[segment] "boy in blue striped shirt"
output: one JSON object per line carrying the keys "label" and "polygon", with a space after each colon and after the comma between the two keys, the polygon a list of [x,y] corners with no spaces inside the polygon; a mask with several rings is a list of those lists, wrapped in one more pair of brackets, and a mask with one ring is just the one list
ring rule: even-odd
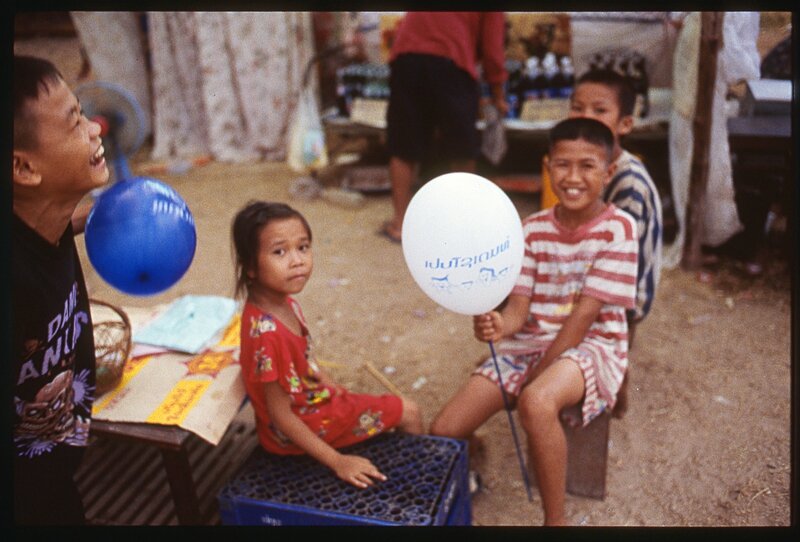
{"label": "boy in blue striped shirt", "polygon": [[[629,345],[633,341],[636,325],[646,317],[651,308],[660,275],[662,244],[662,212],[660,198],[656,187],[641,160],[621,147],[620,139],[632,130],[634,121],[635,92],[629,81],[619,73],[608,69],[586,71],[578,80],[571,96],[569,117],[588,117],[600,121],[611,129],[615,140],[612,158],[615,165],[615,172],[604,193],[604,200],[614,204],[631,215],[636,222],[639,244],[639,255],[637,279],[637,300],[635,308],[627,311],[629,331]],[[614,415],[620,418],[627,408],[626,379],[620,392]]]}

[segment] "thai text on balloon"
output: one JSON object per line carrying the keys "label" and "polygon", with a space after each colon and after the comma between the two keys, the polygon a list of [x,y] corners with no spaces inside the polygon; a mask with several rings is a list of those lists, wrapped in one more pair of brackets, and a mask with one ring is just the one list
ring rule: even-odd
{"label": "thai text on balloon", "polygon": [[437,257],[435,262],[430,260],[426,260],[424,266],[431,269],[447,269],[461,267],[465,267],[470,268],[474,265],[487,261],[502,253],[510,248],[510,237],[506,236],[505,241],[498,245],[494,248],[483,252],[478,255],[469,257],[455,256],[449,258],[445,257],[445,262],[442,261],[440,257]]}

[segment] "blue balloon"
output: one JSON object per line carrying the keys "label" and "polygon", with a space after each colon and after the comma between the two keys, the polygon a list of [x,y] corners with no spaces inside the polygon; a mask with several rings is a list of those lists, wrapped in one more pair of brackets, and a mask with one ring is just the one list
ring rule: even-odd
{"label": "blue balloon", "polygon": [[193,216],[186,203],[173,188],[153,178],[136,177],[117,182],[99,196],[88,216],[85,229],[85,240],[88,257],[94,268],[105,281],[124,293],[140,296],[154,295],[171,287],[186,273],[193,259],[196,247],[196,232]]}

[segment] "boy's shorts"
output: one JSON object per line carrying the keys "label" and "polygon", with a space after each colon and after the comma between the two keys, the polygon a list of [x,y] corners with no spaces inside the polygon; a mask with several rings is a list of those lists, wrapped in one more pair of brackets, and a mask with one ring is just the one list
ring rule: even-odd
{"label": "boy's shorts", "polygon": [[407,53],[399,55],[391,64],[390,79],[390,96],[387,114],[387,146],[389,154],[411,162],[421,162],[428,154],[433,144],[434,131],[438,127],[440,139],[439,146],[446,160],[476,159],[480,148],[480,136],[475,124],[477,119],[479,103],[479,86],[473,78],[449,59],[435,55]]}
{"label": "boy's shorts", "polygon": [[[585,426],[610,406],[608,399],[601,396],[596,375],[600,375],[596,358],[588,348],[584,348],[580,345],[564,352],[559,358],[568,358],[574,361],[579,367],[583,376],[585,389],[582,407],[582,425]],[[522,384],[530,373],[539,363],[543,352],[513,356],[509,355],[497,355],[497,362],[500,372],[504,389],[509,396],[518,398],[522,390]],[[473,374],[482,376],[497,384],[498,379],[493,358],[489,357],[473,371]],[[615,385],[611,384],[613,401],[619,388],[621,381]]]}

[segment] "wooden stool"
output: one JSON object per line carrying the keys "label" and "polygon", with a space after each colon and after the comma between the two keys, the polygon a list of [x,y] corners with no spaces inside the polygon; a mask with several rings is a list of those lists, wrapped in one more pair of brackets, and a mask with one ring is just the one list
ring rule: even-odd
{"label": "wooden stool", "polygon": [[561,416],[562,425],[566,435],[568,452],[566,490],[573,495],[603,500],[605,495],[609,432],[611,413],[607,410],[598,416],[585,427],[572,427],[566,422],[565,418],[581,419],[581,413],[580,404],[563,410]]}

